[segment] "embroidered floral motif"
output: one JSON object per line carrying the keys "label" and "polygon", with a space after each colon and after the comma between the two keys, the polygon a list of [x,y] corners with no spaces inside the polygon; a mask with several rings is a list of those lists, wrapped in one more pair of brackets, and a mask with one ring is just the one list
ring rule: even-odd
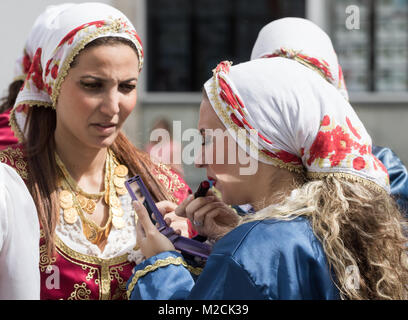
{"label": "embroidered floral motif", "polygon": [[28,178],[28,173],[27,164],[22,151],[20,148],[15,148],[9,147],[4,150],[0,152],[0,162],[5,163],[16,169],[17,173],[21,176],[23,180],[27,180]]}
{"label": "embroidered floral motif", "polygon": [[366,165],[365,161],[362,157],[358,157],[353,160],[353,168],[357,170],[361,170],[364,169]]}
{"label": "embroidered floral motif", "polygon": [[354,135],[357,139],[361,139],[361,137],[359,133],[357,131],[352,125],[349,118],[347,117],[346,116],[346,121],[349,128]]}
{"label": "embroidered floral motif", "polygon": [[283,48],[281,48],[274,53],[261,56],[264,58],[283,57],[296,60],[301,63],[318,71],[323,75],[325,79],[331,83],[335,82],[333,76],[329,68],[329,64],[325,60],[312,57],[301,53],[294,50]]}
{"label": "embroidered floral motif", "polygon": [[45,272],[50,266],[56,262],[56,258],[54,257],[50,259],[49,255],[47,253],[47,248],[45,244],[40,246],[40,257],[39,264],[41,272]]}
{"label": "embroidered floral motif", "polygon": [[233,122],[238,126],[241,128],[245,128],[243,123],[238,119],[234,113],[231,113],[230,117]]}
{"label": "embroidered floral motif", "polygon": [[180,181],[179,176],[175,173],[167,166],[161,163],[157,164],[157,168],[154,169],[154,171],[160,181],[165,185],[171,196],[173,202],[178,203],[177,198],[173,195],[178,191],[186,187],[186,185]]}
{"label": "embroidered floral motif", "polygon": [[45,72],[45,76],[48,76],[50,72],[50,68],[49,70],[50,65],[53,60],[53,58],[49,59],[46,65]]}
{"label": "embroidered floral motif", "polygon": [[[358,171],[362,170],[371,164],[375,170],[381,170],[388,174],[385,167],[371,152],[371,147],[368,140],[366,143],[360,141],[362,138],[358,131],[352,124],[348,117],[345,118],[347,126],[336,125],[332,130],[329,126],[332,121],[328,115],[325,115],[321,123],[321,127],[309,151],[309,158],[307,159],[307,163],[310,167],[317,159],[320,167],[324,166],[324,160],[328,159],[330,162],[330,167],[335,167],[340,166],[342,161],[352,161],[353,168]],[[358,152],[357,157],[354,151]]]}
{"label": "embroidered floral motif", "polygon": [[42,78],[41,57],[42,52],[42,48],[41,47],[37,49],[27,75],[26,82],[31,78],[33,82],[39,90],[43,90],[44,86],[44,84]]}
{"label": "embroidered floral motif", "polygon": [[74,284],[74,291],[71,293],[69,298],[67,299],[70,300],[89,300],[90,298],[91,290],[87,289],[86,283],[84,282],[81,284]]}
{"label": "embroidered floral motif", "polygon": [[29,56],[25,50],[24,49],[23,66],[23,70],[24,74],[27,74],[31,66],[31,60]]}
{"label": "embroidered floral motif", "polygon": [[262,153],[263,152],[272,158],[275,158],[280,160],[284,162],[285,163],[290,163],[294,164],[301,165],[302,163],[301,159],[295,155],[294,155],[283,150],[279,150],[275,153],[272,153],[272,152],[265,149],[261,149]]}
{"label": "embroidered floral motif", "polygon": [[232,62],[228,61],[221,61],[217,66],[215,70],[216,73],[220,73],[218,72],[222,71],[228,74],[230,70],[230,68],[232,64]]}
{"label": "embroidered floral motif", "polygon": [[87,27],[94,25],[98,28],[102,27],[105,25],[105,21],[101,20],[97,21],[96,21],[84,24],[74,29],[67,34],[61,41],[58,45],[57,47],[59,47],[66,43],[67,42],[69,46],[70,45],[72,44],[75,36],[79,31]]}
{"label": "embroidered floral motif", "polygon": [[51,75],[53,79],[56,79],[58,75],[58,64],[55,64],[52,69],[51,71]]}

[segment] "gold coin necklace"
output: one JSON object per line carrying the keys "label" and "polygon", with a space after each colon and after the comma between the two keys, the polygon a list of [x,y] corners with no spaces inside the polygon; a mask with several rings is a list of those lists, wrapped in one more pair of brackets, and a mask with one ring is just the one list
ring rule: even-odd
{"label": "gold coin necklace", "polygon": [[[125,194],[126,189],[124,185],[128,171],[127,167],[118,163],[113,153],[108,149],[105,167],[105,176],[104,180],[105,186],[105,191],[95,194],[90,194],[82,190],[71,176],[57,154],[55,154],[57,164],[61,171],[62,175],[61,186],[62,190],[59,194],[59,199],[60,205],[63,210],[63,215],[64,221],[68,224],[74,224],[80,216],[83,223],[83,231],[88,240],[94,243],[97,243],[106,238],[110,231],[112,225],[117,229],[122,229],[125,225],[123,218],[124,213],[118,196]],[[85,216],[84,212],[91,214],[95,211],[96,204],[102,197],[109,208],[109,217],[107,222],[103,228],[99,226]]]}

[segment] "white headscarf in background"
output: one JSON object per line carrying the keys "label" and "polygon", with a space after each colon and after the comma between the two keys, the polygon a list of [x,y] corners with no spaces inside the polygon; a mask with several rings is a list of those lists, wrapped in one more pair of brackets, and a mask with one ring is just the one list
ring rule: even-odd
{"label": "white headscarf in background", "polygon": [[212,106],[227,129],[236,132],[240,129],[244,129],[244,135],[237,134],[233,136],[240,147],[252,156],[256,155],[259,161],[299,172],[306,170],[307,175],[312,178],[318,178],[327,175],[336,175],[385,190],[389,193],[389,180],[387,171],[381,162],[372,154],[371,139],[362,123],[351,106],[334,87],[315,72],[290,59],[277,57],[273,59],[258,59],[231,67],[229,62],[221,62],[214,71],[214,76],[203,85]]}
{"label": "white headscarf in background", "polygon": [[251,60],[261,58],[267,58],[280,56],[293,59],[316,71],[328,81],[336,87],[347,101],[349,98],[341,67],[338,62],[338,58],[328,35],[316,25],[307,19],[289,17],[276,20],[263,27],[259,33],[251,54]]}
{"label": "white headscarf in background", "polygon": [[[10,123],[14,132],[20,141],[24,140],[23,130],[26,120],[27,108],[33,106],[42,106],[55,108],[62,83],[68,72],[72,61],[87,44],[98,38],[105,37],[120,37],[130,40],[137,47],[140,71],[143,65],[143,51],[141,41],[134,27],[125,15],[118,10],[108,5],[100,3],[82,3],[80,4],[67,4],[51,7],[41,16],[37,19],[26,45],[27,56],[23,55],[22,74],[26,73],[24,85],[18,95],[10,117]],[[28,59],[31,63],[28,69]]]}

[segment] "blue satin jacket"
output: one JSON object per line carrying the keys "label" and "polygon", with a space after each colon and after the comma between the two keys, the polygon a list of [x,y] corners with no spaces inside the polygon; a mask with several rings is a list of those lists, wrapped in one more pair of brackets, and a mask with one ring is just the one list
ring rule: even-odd
{"label": "blue satin jacket", "polygon": [[401,210],[405,215],[408,219],[408,176],[407,169],[402,162],[394,152],[388,148],[373,146],[372,152],[384,165],[387,169],[389,176],[390,180],[391,194],[396,200]]}
{"label": "blue satin jacket", "polygon": [[130,299],[158,299],[162,300],[173,299],[249,300],[272,299],[339,299],[339,292],[335,285],[327,264],[326,257],[321,244],[315,236],[307,219],[300,217],[290,221],[279,221],[273,219],[246,223],[233,230],[216,243],[204,269],[198,277],[193,274],[195,270],[188,266],[178,252],[170,251],[164,252],[150,258],[135,267],[135,272],[127,284],[128,292]]}

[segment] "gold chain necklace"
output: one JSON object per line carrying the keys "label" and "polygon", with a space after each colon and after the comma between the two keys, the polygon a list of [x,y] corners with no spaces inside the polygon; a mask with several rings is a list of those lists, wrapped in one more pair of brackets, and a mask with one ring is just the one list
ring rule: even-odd
{"label": "gold chain necklace", "polygon": [[[55,154],[57,164],[60,169],[62,174],[61,185],[61,190],[59,196],[60,205],[64,213],[63,217],[65,222],[69,224],[74,224],[77,220],[79,215],[83,223],[83,231],[88,240],[96,244],[108,238],[109,233],[112,225],[117,229],[123,228],[125,224],[122,217],[124,213],[118,196],[124,195],[127,191],[124,185],[128,171],[127,167],[118,163],[112,151],[108,149],[105,167],[105,178],[104,176],[105,191],[95,194],[90,194],[82,190],[71,176],[59,157]],[[109,217],[105,226],[101,227],[85,216],[84,211],[90,214],[94,212],[96,205],[95,199],[99,199],[103,197],[105,202],[109,207]],[[89,204],[91,200],[95,204]]]}

